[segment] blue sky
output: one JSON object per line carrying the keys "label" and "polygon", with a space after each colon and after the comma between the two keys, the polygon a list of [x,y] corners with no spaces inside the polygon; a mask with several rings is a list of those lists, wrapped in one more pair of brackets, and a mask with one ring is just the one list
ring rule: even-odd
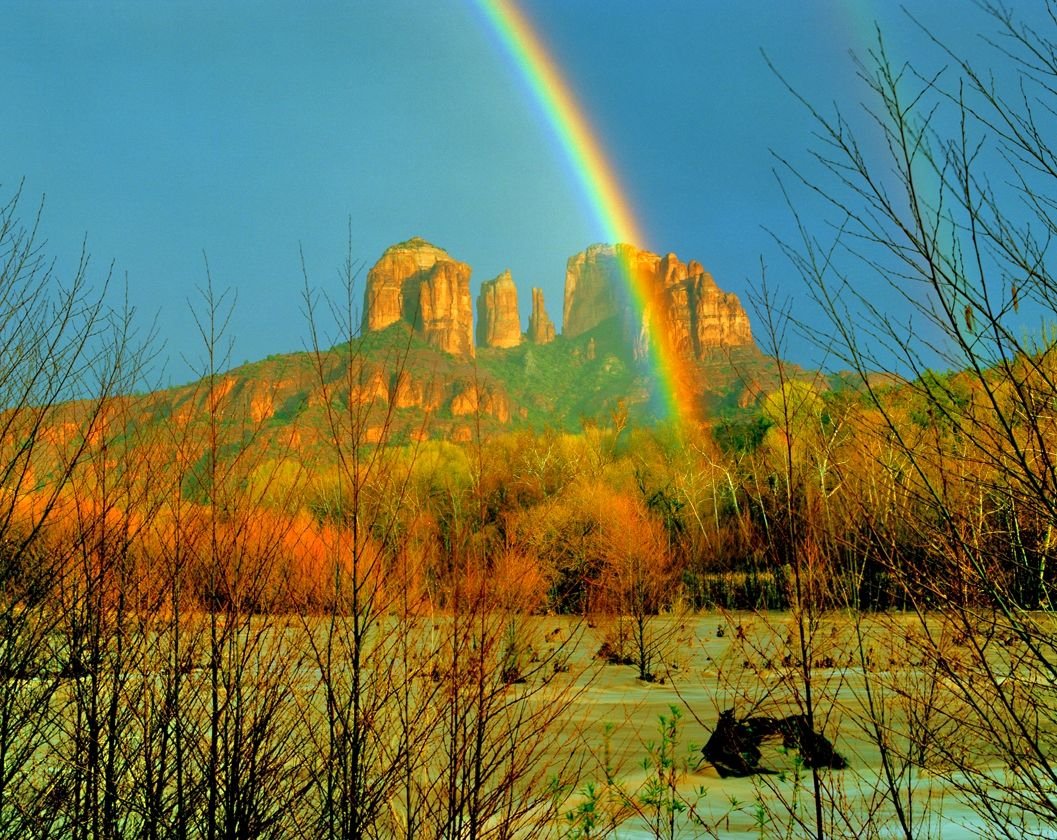
{"label": "blue sky", "polygon": [[[230,329],[232,363],[303,348],[308,334],[301,312],[301,250],[312,286],[335,293],[350,231],[353,257],[369,267],[390,243],[421,235],[473,266],[472,288],[510,267],[527,317],[530,286],[543,287],[550,313],[559,324],[565,260],[604,235],[557,145],[482,16],[465,0],[290,4],[273,2],[8,2],[0,53],[0,187],[7,196],[23,178],[26,212],[46,194],[43,232],[61,269],[73,263],[86,237],[97,277],[113,262],[144,322],[157,315],[167,382],[188,379],[186,360],[202,356],[188,304],[205,280],[204,251],[217,289],[234,289],[238,298]],[[895,56],[939,64],[922,35],[894,4],[816,0],[792,3],[524,0],[524,5],[596,128],[648,237],[641,247],[700,260],[723,287],[745,297],[767,261],[769,282],[814,318],[796,278],[766,231],[792,237],[791,219],[773,174],[772,149],[798,162],[812,143],[810,120],[766,66],[761,49],[811,101],[853,109],[863,95],[848,53],[865,51],[878,17]],[[969,1],[936,0],[915,11],[956,49],[977,50],[982,15]],[[795,341],[789,352],[798,361],[813,361],[809,346]]]}

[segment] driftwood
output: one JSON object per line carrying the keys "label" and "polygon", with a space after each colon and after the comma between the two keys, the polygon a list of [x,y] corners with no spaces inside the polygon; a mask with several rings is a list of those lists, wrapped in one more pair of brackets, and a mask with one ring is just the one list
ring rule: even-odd
{"label": "driftwood", "polygon": [[810,768],[828,767],[841,770],[847,767],[847,760],[836,751],[832,743],[822,734],[810,728],[806,715],[793,715],[783,718],[756,716],[737,720],[732,708],[721,713],[715,730],[702,750],[705,759],[712,763],[722,777],[737,777],[776,772],[760,766],[761,753],[760,746],[765,739],[781,737],[784,748],[798,750],[805,767]]}

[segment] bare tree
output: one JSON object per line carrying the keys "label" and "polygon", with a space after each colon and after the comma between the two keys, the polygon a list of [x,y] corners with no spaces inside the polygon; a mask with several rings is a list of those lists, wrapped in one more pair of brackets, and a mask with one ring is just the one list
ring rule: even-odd
{"label": "bare tree", "polygon": [[[88,252],[83,250],[69,277],[64,277],[46,255],[37,234],[42,205],[29,227],[21,222],[19,188],[0,209],[0,542],[4,551],[3,582],[0,588],[0,621],[4,624],[0,656],[0,828],[6,835],[28,831],[39,837],[62,831],[66,821],[85,800],[78,766],[55,762],[49,747],[60,743],[69,722],[70,678],[83,669],[81,632],[76,646],[68,632],[88,607],[75,531],[63,518],[76,512],[69,490],[81,474],[105,467],[96,443],[109,435],[110,401],[137,379],[144,357],[138,349],[130,312],[112,311],[107,304],[109,276],[96,286],[90,281]],[[114,824],[113,772],[109,783],[93,788],[92,814]],[[74,603],[57,596],[69,591],[74,579],[81,580]],[[92,765],[101,768],[108,758]]]}
{"label": "bare tree", "polygon": [[[802,237],[785,250],[834,325],[835,349],[858,375],[866,399],[882,421],[875,427],[903,465],[894,482],[910,497],[908,537],[917,541],[921,566],[913,568],[900,556],[876,554],[919,617],[915,638],[943,697],[915,722],[929,728],[929,751],[948,779],[996,833],[1011,837],[1048,835],[1057,821],[1053,732],[1057,731],[1052,686],[1057,680],[1057,653],[1048,610],[1052,585],[1051,543],[1057,505],[1057,463],[1053,447],[1054,351],[1051,328],[1057,289],[1049,264],[1057,159],[1052,143],[1057,55],[1053,37],[1057,8],[1050,2],[1036,29],[1003,5],[981,2],[994,28],[983,40],[995,62],[988,67],[985,52],[968,59],[949,51],[938,32],[932,40],[944,67],[934,72],[919,64],[894,64],[881,37],[858,69],[869,91],[868,128],[882,143],[861,142],[862,124],[839,113],[831,117],[811,108],[820,138],[812,171],[785,166],[787,187],[794,202],[801,186],[830,210],[831,233],[822,233],[799,215]],[[883,308],[866,289],[880,283],[910,312],[908,322]],[[873,372],[895,364],[905,373],[899,388],[884,388]],[[959,639],[953,657],[948,638]]]}

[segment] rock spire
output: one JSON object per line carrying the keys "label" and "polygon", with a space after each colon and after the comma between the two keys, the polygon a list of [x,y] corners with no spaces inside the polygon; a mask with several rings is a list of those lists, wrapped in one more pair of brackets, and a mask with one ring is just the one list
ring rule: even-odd
{"label": "rock spire", "polygon": [[537,344],[547,344],[554,340],[556,335],[555,326],[545,309],[543,291],[538,288],[532,288],[532,308],[527,335],[528,340]]}
{"label": "rock spire", "polygon": [[518,346],[522,339],[517,290],[510,271],[506,270],[497,277],[483,283],[477,301],[477,324],[476,333],[478,346],[485,347],[508,348]]}

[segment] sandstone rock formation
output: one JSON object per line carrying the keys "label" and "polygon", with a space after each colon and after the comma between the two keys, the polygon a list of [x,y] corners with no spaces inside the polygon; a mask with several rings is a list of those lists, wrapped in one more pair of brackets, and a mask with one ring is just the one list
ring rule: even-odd
{"label": "sandstone rock formation", "polygon": [[381,369],[376,368],[368,373],[360,372],[358,383],[350,391],[350,398],[353,402],[361,404],[368,404],[376,400],[386,403],[389,399],[389,390]]}
{"label": "sandstone rock formation", "polygon": [[545,310],[543,291],[538,288],[532,288],[532,307],[527,334],[528,341],[538,344],[546,344],[554,340],[556,335],[555,325]]}
{"label": "sandstone rock formation", "polygon": [[443,250],[431,245],[420,238],[416,237],[405,242],[394,245],[387,249],[368,273],[365,291],[365,327],[370,331],[380,330],[413,314],[418,295],[404,289],[405,283],[413,278],[421,279],[438,261],[451,261],[450,256]]}
{"label": "sandstone rock formation", "polygon": [[368,331],[380,330],[400,321],[410,324],[429,344],[449,353],[474,356],[472,324],[473,316],[469,284],[471,269],[467,264],[454,260],[444,251],[416,237],[388,248],[368,273],[364,301],[364,328]]}
{"label": "sandstone rock formation", "polygon": [[[567,263],[564,298],[562,334],[567,338],[573,338],[593,328],[603,321],[619,313],[625,294],[626,284],[620,278],[621,267],[618,254],[611,246],[592,245],[585,251],[570,257]],[[622,249],[620,256],[624,255],[629,246],[616,246]]]}
{"label": "sandstone rock formation", "polygon": [[414,378],[409,371],[404,370],[391,377],[390,388],[390,400],[396,409],[418,408],[431,413],[439,409],[446,399],[446,388],[444,384],[433,377],[429,377],[424,381]]}
{"label": "sandstone rock formation", "polygon": [[500,423],[505,424],[509,422],[511,414],[509,401],[504,393],[490,386],[482,386],[469,382],[455,383],[453,396],[450,405],[450,410],[453,417],[462,417],[479,413],[496,418]]}
{"label": "sandstone rock formation", "polygon": [[[746,313],[735,295],[723,292],[698,262],[683,263],[672,253],[662,256],[625,244],[613,245],[595,245],[569,259],[567,264],[563,318],[563,335],[573,338],[618,315],[627,339],[633,343],[637,356],[645,355],[652,341],[661,337],[672,350],[688,357],[701,358],[712,348],[744,346],[752,343],[751,329]],[[646,300],[640,315],[632,302],[628,282],[633,282]]]}
{"label": "sandstone rock formation", "polygon": [[419,290],[419,307],[421,330],[427,342],[449,353],[473,356],[475,352],[472,337],[473,314],[469,285],[471,268],[463,263],[439,261],[435,264],[421,284]]}
{"label": "sandstone rock formation", "polygon": [[476,333],[478,346],[505,348],[518,346],[522,340],[517,290],[510,271],[506,270],[496,278],[483,283],[477,302],[477,324]]}
{"label": "sandstone rock formation", "polygon": [[416,408],[431,414],[446,406],[453,417],[462,417],[479,413],[505,424],[511,420],[512,410],[509,398],[499,385],[493,381],[477,382],[461,378],[454,379],[432,376],[418,378],[409,371],[405,370],[391,377],[388,398],[396,409]]}
{"label": "sandstone rock formation", "polygon": [[709,273],[701,272],[693,279],[693,316],[697,346],[702,349],[743,345],[752,343],[750,323],[747,316],[735,294],[721,291]]}

